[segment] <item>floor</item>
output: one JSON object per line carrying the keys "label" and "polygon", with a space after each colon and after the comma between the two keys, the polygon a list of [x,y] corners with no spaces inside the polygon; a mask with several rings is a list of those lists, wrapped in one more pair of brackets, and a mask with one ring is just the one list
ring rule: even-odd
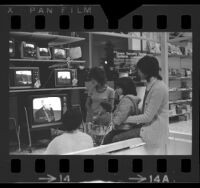
{"label": "floor", "polygon": [[[173,131],[182,133],[191,134],[192,136],[192,121],[190,120],[188,121],[183,121],[175,123],[170,123],[169,126],[170,131]],[[33,147],[32,149],[32,153],[30,153],[28,149],[23,149],[23,151],[19,152],[18,150],[14,149],[9,153],[12,155],[42,155],[44,153],[45,149],[45,147],[41,148],[35,147],[35,148]],[[48,143],[48,140],[44,140],[41,142],[46,143],[44,142]]]}

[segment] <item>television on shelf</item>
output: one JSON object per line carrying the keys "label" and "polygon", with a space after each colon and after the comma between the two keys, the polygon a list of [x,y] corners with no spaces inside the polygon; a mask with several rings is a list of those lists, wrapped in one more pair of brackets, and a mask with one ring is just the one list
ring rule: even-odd
{"label": "television on shelf", "polygon": [[21,51],[20,49],[21,54],[21,58],[26,59],[36,59],[37,57],[37,47],[35,43],[31,42],[27,42],[23,41],[22,43],[21,41]]}
{"label": "television on shelf", "polygon": [[38,81],[40,80],[39,69],[39,67],[10,67],[9,70],[9,85],[10,89],[20,89],[33,88],[37,88]]}
{"label": "television on shelf", "polygon": [[60,126],[62,125],[62,120],[65,113],[69,108],[69,102],[68,95],[64,94],[45,94],[41,95],[33,95],[29,97],[29,109],[28,107],[29,120],[30,128],[34,129],[35,128],[44,128]]}
{"label": "television on shelf", "polygon": [[66,49],[62,48],[53,47],[52,51],[52,55],[53,59],[66,59],[67,57]]}
{"label": "television on shelf", "polygon": [[51,59],[51,53],[49,48],[47,47],[37,47],[37,58],[39,59],[43,59],[46,60],[44,59],[48,60]]}
{"label": "television on shelf", "polygon": [[15,43],[13,39],[10,39],[9,42],[9,55],[10,57],[14,57],[15,55]]}
{"label": "television on shelf", "polygon": [[73,75],[73,71],[72,69],[60,68],[58,69],[53,70],[56,72],[54,72],[55,74],[55,87],[67,87],[72,86]]}

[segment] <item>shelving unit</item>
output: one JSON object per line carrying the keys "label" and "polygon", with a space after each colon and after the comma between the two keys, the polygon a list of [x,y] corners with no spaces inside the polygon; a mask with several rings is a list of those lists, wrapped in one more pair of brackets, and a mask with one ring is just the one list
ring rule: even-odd
{"label": "shelving unit", "polygon": [[[10,117],[16,120],[16,127],[20,127],[27,130],[23,130],[28,136],[28,143],[29,143],[28,147],[31,151],[32,146],[31,133],[32,129],[29,125],[29,115],[26,104],[26,100],[32,95],[39,94],[61,94],[65,93],[69,96],[68,101],[70,105],[76,104],[80,104],[80,92],[86,90],[86,87],[79,87],[75,86],[58,88],[53,86],[53,84],[47,87],[46,81],[49,81],[49,78],[51,78],[52,71],[48,68],[54,68],[59,67],[70,64],[76,63],[84,63],[87,61],[81,60],[54,59],[22,59],[18,58],[9,58],[10,67],[29,67],[29,66],[33,67],[33,65],[40,68],[40,74],[41,88],[13,89],[9,89],[10,103]],[[85,40],[85,38],[65,36],[57,35],[48,33],[30,32],[10,32],[10,37],[15,40],[20,42],[21,41],[29,41],[38,44],[42,43],[44,45],[49,47],[58,46],[69,44],[80,41]],[[20,114],[24,114],[25,118],[22,119]],[[12,106],[16,106],[15,110],[12,110]],[[48,126],[44,128],[50,129]],[[18,144],[20,147],[20,139]],[[40,126],[36,126],[37,129]],[[55,124],[59,122],[54,122]]]}

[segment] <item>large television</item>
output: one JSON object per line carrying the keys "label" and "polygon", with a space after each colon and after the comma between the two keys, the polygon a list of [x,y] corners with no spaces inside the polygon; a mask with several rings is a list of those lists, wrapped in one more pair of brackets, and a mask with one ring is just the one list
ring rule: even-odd
{"label": "large television", "polygon": [[66,59],[67,58],[67,54],[65,49],[63,48],[54,47],[52,50],[52,55],[53,59]]}
{"label": "large television", "polygon": [[21,58],[26,59],[36,59],[37,57],[37,48],[36,44],[32,42],[28,42],[22,41],[21,44],[21,51],[20,49],[21,54]]}
{"label": "large television", "polygon": [[9,85],[10,89],[20,89],[31,88],[35,88],[37,83],[40,79],[39,71],[39,67],[10,67],[9,70]]}
{"label": "large television", "polygon": [[72,86],[72,81],[73,71],[70,69],[62,68],[57,69],[53,70],[56,72],[54,72],[55,76],[55,87],[65,87]]}
{"label": "large television", "polygon": [[43,60],[48,59],[46,60],[51,59],[51,53],[49,48],[47,47],[37,47],[37,58],[40,59],[45,59]]}
{"label": "large television", "polygon": [[69,102],[68,95],[64,94],[45,94],[41,95],[36,95],[30,96],[29,100],[30,104],[29,109],[29,123],[32,129],[37,128],[42,128],[60,126],[62,125],[62,121],[63,115],[69,108]]}

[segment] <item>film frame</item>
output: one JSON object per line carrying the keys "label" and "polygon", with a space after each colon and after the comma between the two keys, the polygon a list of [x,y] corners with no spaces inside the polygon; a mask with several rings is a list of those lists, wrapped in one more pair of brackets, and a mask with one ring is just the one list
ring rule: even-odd
{"label": "film frame", "polygon": [[[42,182],[47,181],[39,177],[46,177],[48,182],[79,182],[99,180],[117,182],[140,182],[140,179],[130,180],[131,177],[141,178],[142,177],[148,177],[147,182],[199,182],[199,87],[199,57],[200,45],[199,33],[200,29],[198,21],[200,6],[158,6],[149,6],[143,5],[118,21],[118,24],[112,20],[108,23],[105,15],[101,7],[98,5],[85,6],[91,8],[91,14],[84,16],[84,14],[72,14],[68,17],[62,17],[59,24],[60,10],[62,7],[57,6],[53,6],[54,10],[53,17],[57,19],[52,19],[52,15],[37,15],[36,11],[33,14],[27,13],[31,10],[29,6],[1,6],[1,22],[3,21],[4,25],[1,29],[1,39],[2,61],[8,62],[7,50],[8,46],[7,42],[9,37],[9,30],[12,29],[16,31],[49,31],[56,31],[60,29],[75,31],[133,31],[148,31],[156,32],[179,31],[192,32],[193,36],[193,99],[192,104],[193,108],[192,145],[192,156],[96,156],[28,156],[8,156],[8,148],[6,144],[2,144],[1,163],[0,177],[2,182]],[[1,94],[3,103],[5,108],[1,109],[1,114],[8,114],[7,104],[5,98],[8,100],[8,89],[7,82],[8,68],[5,62],[2,67],[1,77],[3,89]],[[7,116],[2,116],[4,124],[1,128],[1,143],[8,143],[8,127],[6,127],[8,120]],[[84,7],[84,5],[70,5],[75,9]],[[71,21],[64,26],[62,19]],[[133,19],[138,21],[133,23]],[[9,7],[13,8],[12,12]],[[69,5],[62,5],[66,7]]]}

